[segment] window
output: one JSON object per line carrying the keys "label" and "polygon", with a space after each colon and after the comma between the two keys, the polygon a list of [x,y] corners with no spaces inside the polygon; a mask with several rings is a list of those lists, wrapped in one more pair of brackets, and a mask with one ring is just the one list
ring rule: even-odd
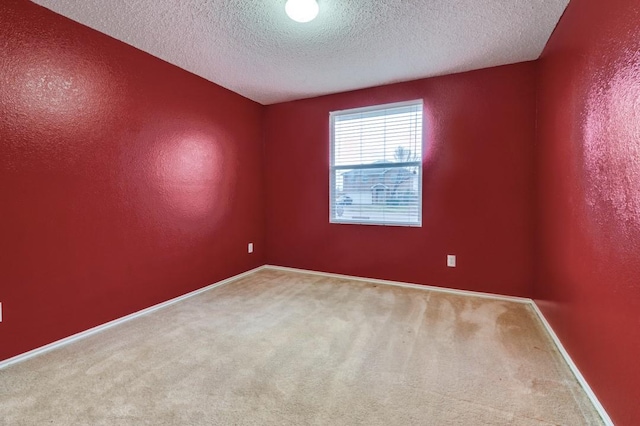
{"label": "window", "polygon": [[340,111],[330,113],[331,138],[330,179],[330,223],[340,223],[413,226],[421,226],[422,186],[422,130],[423,104],[420,100]]}

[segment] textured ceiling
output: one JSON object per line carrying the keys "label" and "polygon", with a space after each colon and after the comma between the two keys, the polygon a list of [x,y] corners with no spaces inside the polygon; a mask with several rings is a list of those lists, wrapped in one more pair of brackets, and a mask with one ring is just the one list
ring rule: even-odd
{"label": "textured ceiling", "polygon": [[263,104],[269,104],[372,86],[537,59],[570,0],[319,0],[320,12],[316,20],[304,25],[288,19],[284,11],[284,0],[34,0],[39,4]]}

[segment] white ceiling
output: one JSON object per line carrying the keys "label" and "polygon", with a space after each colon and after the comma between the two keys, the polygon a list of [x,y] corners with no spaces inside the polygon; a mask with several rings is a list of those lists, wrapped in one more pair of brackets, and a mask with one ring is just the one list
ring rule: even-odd
{"label": "white ceiling", "polygon": [[34,0],[39,4],[263,104],[269,104],[397,82],[537,59],[570,0],[318,0],[320,12],[316,20],[304,25],[288,19],[284,11],[284,0]]}

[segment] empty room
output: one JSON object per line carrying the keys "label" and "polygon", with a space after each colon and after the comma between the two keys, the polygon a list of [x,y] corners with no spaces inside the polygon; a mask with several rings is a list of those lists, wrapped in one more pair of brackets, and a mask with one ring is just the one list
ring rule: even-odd
{"label": "empty room", "polygon": [[640,425],[640,3],[636,0],[182,0],[1,0],[0,5],[0,425]]}

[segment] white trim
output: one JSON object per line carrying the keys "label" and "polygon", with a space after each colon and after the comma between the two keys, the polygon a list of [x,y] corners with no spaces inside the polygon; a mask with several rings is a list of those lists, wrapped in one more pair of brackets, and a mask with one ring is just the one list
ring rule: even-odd
{"label": "white trim", "polygon": [[555,344],[558,350],[581,386],[594,406],[594,407],[604,422],[608,426],[613,426],[614,424],[606,411],[591,388],[590,387],[576,365],[572,360],[569,354],[563,346],[560,340],[543,314],[535,302],[536,301],[531,300],[531,305],[539,318],[543,326]]}
{"label": "white trim", "polygon": [[410,107],[416,105],[420,105],[424,106],[424,98],[417,98],[419,99],[381,104],[377,104],[363,107],[359,107],[351,108],[340,110],[330,112],[330,116],[336,116],[355,114],[370,112],[403,107]]}
{"label": "white trim", "polygon": [[53,350],[103,331],[123,323],[169,306],[202,293],[227,284],[250,275],[260,270],[265,268],[265,266],[258,267],[207,286],[155,305],[89,329],[21,354],[0,362],[0,370],[9,366],[26,360]]}
{"label": "white trim", "polygon": [[606,425],[613,426],[614,424],[604,408],[584,378],[539,308],[533,300],[528,298],[500,295],[475,291],[451,289],[433,286],[361,277],[271,265],[264,265],[245,272],[150,307],[95,327],[16,356],[0,362],[0,370],[9,366],[26,360],[79,340],[95,334],[120,324],[161,309],[202,293],[227,284],[250,275],[261,270],[276,270],[336,278],[416,289],[426,290],[445,293],[463,295],[526,304],[531,306],[572,372]]}
{"label": "white trim", "polygon": [[319,275],[328,277],[353,280],[356,281],[369,282],[377,284],[390,285],[408,288],[427,290],[452,294],[472,296],[490,299],[507,301],[519,303],[531,303],[531,299],[521,297],[509,296],[465,290],[452,289],[428,285],[408,283],[396,281],[360,277],[348,275],[322,272],[288,267],[269,265],[265,265],[265,269],[277,270],[301,273],[313,275]]}

